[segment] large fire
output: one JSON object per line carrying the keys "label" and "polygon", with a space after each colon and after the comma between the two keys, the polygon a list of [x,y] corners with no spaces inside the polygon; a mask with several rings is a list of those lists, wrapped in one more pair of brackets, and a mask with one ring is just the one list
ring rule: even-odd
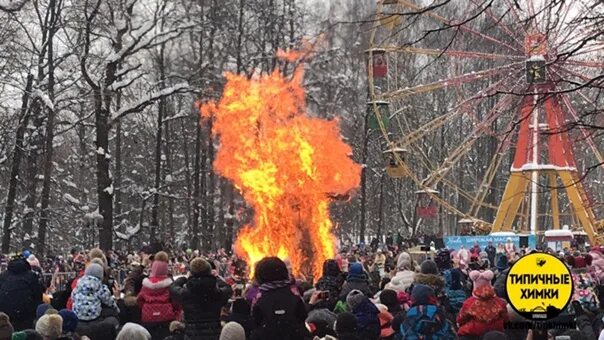
{"label": "large fire", "polygon": [[[236,252],[252,266],[265,256],[276,256],[290,261],[294,275],[313,274],[317,279],[321,274],[322,262],[335,256],[335,238],[332,232],[333,224],[330,218],[329,205],[335,194],[346,194],[359,185],[361,167],[349,158],[352,149],[341,140],[337,121],[329,121],[307,116],[305,108],[305,92],[302,85],[303,69],[298,66],[289,80],[276,69],[272,74],[259,76],[249,79],[244,75],[226,74],[227,81],[221,100],[201,105],[202,117],[214,117],[213,133],[219,136],[221,144],[213,167],[222,175],[231,180],[254,211],[253,225],[244,226],[238,235],[235,247]],[[280,57],[290,60],[300,55],[291,53],[280,53]]]}

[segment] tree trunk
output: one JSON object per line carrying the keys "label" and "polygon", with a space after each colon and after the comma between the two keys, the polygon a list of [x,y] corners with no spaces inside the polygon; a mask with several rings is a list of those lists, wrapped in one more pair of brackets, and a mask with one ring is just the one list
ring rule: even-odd
{"label": "tree trunk", "polygon": [[194,202],[193,217],[191,235],[191,240],[190,247],[194,249],[198,249],[199,245],[199,221],[201,204],[200,199],[200,182],[201,172],[200,168],[201,162],[201,144],[202,140],[201,131],[201,123],[198,118],[196,129],[195,155],[193,176],[194,180],[193,201]]}
{"label": "tree trunk", "polygon": [[[122,126],[121,121],[118,121],[116,125],[115,148],[115,166],[114,170],[115,174],[114,201],[114,213],[116,219],[121,219],[122,209],[122,141]],[[122,98],[121,91],[116,94],[116,109],[118,112],[121,108],[121,96]],[[120,224],[121,222],[120,220],[116,220],[115,223]]]}
{"label": "tree trunk", "polygon": [[28,109],[28,104],[33,82],[33,74],[28,74],[26,86],[22,98],[22,104],[20,112],[20,123],[16,132],[16,139],[12,157],[11,173],[9,183],[9,189],[6,202],[4,219],[3,224],[2,249],[2,253],[7,254],[10,252],[11,226],[17,189],[20,165],[23,154],[24,134],[28,124],[30,116]]}
{"label": "tree trunk", "polygon": [[[41,197],[41,212],[38,235],[38,247],[37,251],[43,256],[46,252],[46,237],[50,216],[49,212],[50,196],[50,188],[52,181],[53,156],[54,150],[53,146],[54,134],[54,126],[55,112],[54,107],[45,107],[48,113],[46,129],[45,152],[45,157],[43,174],[44,174]],[[48,10],[50,13],[50,21],[51,25],[49,29],[48,40],[48,47],[47,51],[48,55],[48,95],[50,103],[54,103],[55,96],[54,91],[55,80],[54,77],[54,59],[53,42],[56,22],[59,9],[55,8],[56,6],[55,0],[49,0]]]}
{"label": "tree trunk", "polygon": [[109,150],[109,124],[108,122],[109,110],[102,106],[104,101],[106,106],[111,104],[103,100],[103,95],[100,89],[95,89],[95,117],[96,139],[95,143],[96,147],[96,161],[97,189],[99,213],[103,216],[103,220],[100,226],[99,235],[99,247],[105,251],[113,248],[113,203],[112,180],[110,176],[110,163],[108,158],[105,153]]}
{"label": "tree trunk", "polygon": [[[162,139],[163,121],[165,105],[165,100],[162,96],[159,101],[158,106],[157,133],[156,137],[155,158],[155,167],[154,196],[153,201],[150,234],[151,242],[157,242],[157,231],[159,227],[158,213],[159,205],[159,193],[161,181],[162,149]],[[164,44],[160,48],[159,64],[160,82],[163,86],[165,81],[164,56]]]}
{"label": "tree trunk", "polygon": [[191,212],[191,202],[193,202],[192,189],[193,185],[191,179],[190,162],[190,158],[188,149],[187,132],[184,121],[181,120],[181,125],[182,143],[182,147],[184,159],[185,174],[187,194],[186,208],[187,216],[187,226],[190,230],[193,224]]}
{"label": "tree trunk", "polygon": [[369,129],[368,126],[368,116],[369,115],[365,114],[364,125],[363,145],[362,154],[362,164],[360,184],[361,186],[361,200],[360,219],[360,223],[359,234],[360,242],[365,242],[366,218],[366,205],[367,197],[366,199],[367,189],[367,178],[366,164],[368,156]]}
{"label": "tree trunk", "polygon": [[[171,145],[172,128],[170,122],[166,122],[165,128],[165,132],[164,153],[166,156],[166,166],[168,174],[172,177],[173,171]],[[173,184],[169,183],[168,188],[168,193],[171,195],[168,199],[168,225],[166,229],[169,233],[169,238],[172,242],[175,234],[174,223],[174,199],[172,196],[172,185]],[[170,105],[165,108],[171,107]],[[165,181],[165,174],[164,179]]]}
{"label": "tree trunk", "polygon": [[39,146],[41,142],[39,138],[40,134],[41,126],[43,122],[39,100],[34,100],[33,108],[34,126],[34,130],[30,134],[28,150],[26,174],[27,194],[25,202],[26,208],[23,219],[23,230],[24,234],[23,243],[23,248],[29,248],[34,235],[33,234],[33,223],[35,218],[37,189],[38,159]]}

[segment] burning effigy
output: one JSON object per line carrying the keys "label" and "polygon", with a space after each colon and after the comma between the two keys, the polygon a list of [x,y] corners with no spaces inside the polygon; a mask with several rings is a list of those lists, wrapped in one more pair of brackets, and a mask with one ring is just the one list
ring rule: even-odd
{"label": "burning effigy", "polygon": [[[321,276],[322,262],[336,255],[336,240],[333,233],[333,223],[330,217],[330,203],[338,197],[346,194],[359,186],[361,167],[351,159],[352,149],[342,140],[337,120],[327,120],[310,117],[306,111],[302,66],[298,66],[289,77],[276,70],[270,74],[254,76],[250,79],[244,75],[227,74],[225,87],[220,100],[200,105],[201,116],[213,118],[212,132],[219,137],[220,143],[214,164],[215,171],[232,182],[254,212],[253,222],[239,230],[234,250],[246,260],[253,271],[253,265],[266,256],[276,256],[289,261],[294,275],[313,274],[316,279]],[[281,53],[280,56],[292,60],[301,56],[297,53]]]}

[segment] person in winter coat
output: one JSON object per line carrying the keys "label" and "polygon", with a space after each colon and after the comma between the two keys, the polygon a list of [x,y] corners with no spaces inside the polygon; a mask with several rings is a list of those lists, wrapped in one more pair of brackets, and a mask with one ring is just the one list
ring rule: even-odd
{"label": "person in winter coat", "polygon": [[255,279],[259,286],[259,292],[252,305],[252,316],[257,326],[250,339],[259,340],[303,340],[308,334],[305,324],[307,312],[303,301],[289,276],[285,263],[277,257],[267,257],[256,263]]}
{"label": "person in winter coat", "polygon": [[360,338],[370,340],[379,338],[381,330],[379,318],[379,310],[360,290],[353,290],[347,295],[346,302],[350,311],[354,314],[357,320],[359,335]]}
{"label": "person in winter coat", "polygon": [[36,275],[41,286],[43,290],[44,291],[45,291],[47,287],[45,282],[42,268],[39,261],[36,257],[35,255],[31,254],[27,257],[27,262],[30,264],[32,272]]}
{"label": "person in winter coat", "polygon": [[497,250],[493,245],[492,241],[489,241],[487,246],[485,247],[485,251],[487,254],[488,259],[491,266],[491,267],[495,265],[495,261]]}
{"label": "person in winter coat", "polygon": [[309,312],[308,316],[305,322],[307,328],[311,334],[310,335],[312,338],[317,337],[321,338],[327,336],[327,335],[334,336],[336,335],[333,327],[336,319],[336,314],[326,309],[316,309]]}
{"label": "person in winter coat", "polygon": [[32,272],[29,263],[23,258],[19,257],[9,262],[7,270],[0,275],[0,310],[8,315],[15,330],[18,331],[31,328],[36,315],[36,309],[38,305],[42,303],[42,289],[36,275]]}
{"label": "person in winter coat", "polygon": [[190,270],[191,274],[189,278],[183,277],[176,280],[170,288],[170,296],[173,302],[180,304],[184,312],[185,330],[186,339],[205,340],[214,340],[218,339],[221,330],[220,319],[221,311],[223,307],[227,302],[232,293],[232,289],[222,279],[212,275],[211,265],[203,259],[199,258],[194,258],[190,264]]}
{"label": "person in winter coat", "polygon": [[326,308],[332,311],[336,304],[344,282],[344,276],[335,260],[326,260],[323,265],[323,276],[318,281],[315,286],[318,291],[328,292],[327,294],[327,298],[323,299],[313,306],[313,308]]}
{"label": "person in winter coat", "polygon": [[448,298],[448,302],[449,310],[450,314],[457,314],[461,308],[467,297],[466,293],[463,286],[462,279],[463,273],[458,269],[451,269],[446,273],[449,278],[449,280],[445,289],[445,294]]}
{"label": "person in winter coat", "polygon": [[337,336],[337,340],[362,340],[358,335],[358,327],[357,320],[354,314],[348,312],[344,312],[337,315],[336,321],[334,326]]}
{"label": "person in winter coat", "polygon": [[404,313],[404,311],[400,304],[398,300],[397,292],[393,290],[388,289],[384,289],[379,295],[379,302],[387,307],[388,311],[392,316],[396,316],[400,313]]}
{"label": "person in winter coat", "polygon": [[424,339],[429,340],[452,339],[457,339],[451,323],[447,319],[443,310],[437,304],[437,298],[432,288],[422,284],[414,284],[411,294],[411,308],[407,311],[406,316],[402,317],[398,316],[392,322],[392,327],[396,332],[395,339]]}
{"label": "person in winter coat", "polygon": [[489,270],[481,272],[477,271],[472,271],[469,276],[473,283],[473,291],[472,296],[465,301],[457,317],[457,322],[459,326],[457,334],[460,336],[473,336],[478,337],[489,331],[504,331],[504,324],[508,319],[507,309],[505,300],[497,297],[491,285],[491,281],[494,274]]}
{"label": "person in winter coat", "polygon": [[180,313],[180,309],[177,304],[173,304],[170,298],[170,287],[173,282],[172,278],[168,276],[168,263],[163,259],[168,257],[165,252],[160,252],[154,257],[149,278],[145,278],[142,283],[142,288],[137,298],[141,313],[141,321],[143,326],[149,330],[154,339],[162,339],[169,335],[169,323],[177,319]]}
{"label": "person in winter coat", "polygon": [[406,292],[410,288],[414,281],[416,273],[415,272],[415,266],[409,254],[404,252],[399,255],[397,262],[397,272],[391,280],[384,288],[389,289],[399,292]]}
{"label": "person in winter coat", "polygon": [[231,312],[226,321],[229,322],[233,321],[238,323],[243,326],[247,338],[251,337],[252,330],[255,328],[254,321],[251,315],[251,307],[247,300],[243,298],[236,298],[232,303],[231,308]]}
{"label": "person in winter coat", "polygon": [[421,263],[420,269],[420,273],[416,273],[414,280],[414,284],[421,284],[426,285],[432,288],[437,296],[437,297],[441,296],[444,292],[445,285],[445,281],[443,277],[439,274],[437,265],[434,261],[430,260],[426,260]]}
{"label": "person in winter coat", "polygon": [[497,254],[496,264],[497,272],[494,287],[497,296],[504,299],[507,299],[507,292],[505,287],[508,273],[510,269],[507,256],[504,254]]}
{"label": "person in winter coat", "polygon": [[85,274],[78,282],[76,288],[72,291],[73,310],[81,321],[92,321],[100,318],[103,310],[103,305],[113,311],[114,316],[118,316],[119,310],[114,297],[107,287],[102,283],[103,273],[103,268],[95,263],[91,263],[86,269]]}
{"label": "person in winter coat", "polygon": [[340,293],[340,301],[345,301],[349,293],[353,290],[358,290],[367,296],[371,296],[371,291],[369,287],[368,277],[364,271],[361,263],[356,262],[351,264],[348,273],[348,275]]}

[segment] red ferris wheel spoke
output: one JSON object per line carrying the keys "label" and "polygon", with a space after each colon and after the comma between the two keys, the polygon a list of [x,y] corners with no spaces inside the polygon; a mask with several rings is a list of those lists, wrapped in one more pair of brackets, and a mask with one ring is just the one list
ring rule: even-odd
{"label": "red ferris wheel spoke", "polygon": [[562,65],[569,65],[587,67],[600,68],[604,68],[604,62],[599,62],[581,61],[569,59],[568,59],[561,62]]}
{"label": "red ferris wheel spoke", "polygon": [[[604,158],[599,151],[593,139],[593,134],[589,133],[585,127],[581,124],[579,116],[576,111],[573,107],[570,100],[567,95],[561,93],[560,97],[566,108],[573,118],[574,122],[578,125],[581,132],[583,136],[594,153],[600,164],[600,167],[604,167]],[[592,103],[596,108],[595,103]]]}
{"label": "red ferris wheel spoke", "polygon": [[[507,5],[507,6],[510,11],[514,16],[518,24],[522,22],[522,20],[519,14],[516,9],[515,4],[513,3],[509,0],[504,0],[504,1]],[[528,32],[524,26],[525,25],[520,25],[523,29],[523,30],[526,35]]]}
{"label": "red ferris wheel spoke", "polygon": [[[523,43],[519,41],[516,34],[515,34],[501,22],[501,18],[497,18],[490,9],[491,8],[486,8],[484,11],[489,18],[491,18],[498,28],[499,28],[515,41],[520,47],[523,47]],[[471,0],[472,3],[477,6],[481,6],[478,4],[476,0]]]}
{"label": "red ferris wheel spoke", "polygon": [[558,22],[558,26],[552,36],[552,42],[553,42],[557,41],[565,26],[566,19],[570,11],[571,5],[563,2],[560,6],[564,8],[561,17],[560,21]]}
{"label": "red ferris wheel spoke", "polygon": [[[486,88],[482,89],[468,98],[462,98],[460,102],[454,107],[450,109],[445,113],[431,120],[413,131],[401,131],[405,137],[401,146],[402,147],[406,147],[413,143],[427,134],[432,130],[442,126],[454,119],[458,116],[467,113],[466,111],[470,110],[470,107],[476,107],[484,100],[494,93],[499,88],[505,85],[512,76],[521,71],[517,71],[495,82]],[[521,80],[517,80],[518,83]]]}
{"label": "red ferris wheel spoke", "polygon": [[523,56],[505,55],[501,54],[467,51],[448,49],[444,51],[439,49],[418,48],[414,47],[385,47],[386,51],[391,52],[402,52],[436,56],[444,55],[444,56],[464,58],[477,58],[493,60],[508,60],[512,61],[517,60],[523,60],[526,58]]}
{"label": "red ferris wheel spoke", "polygon": [[499,67],[476,72],[467,73],[462,75],[430,83],[407,88],[405,88],[394,91],[387,92],[382,95],[382,98],[399,98],[408,96],[414,94],[427,92],[452,86],[458,86],[487,78],[496,75],[501,74],[507,71],[512,67],[524,64],[524,62],[518,62]]}
{"label": "red ferris wheel spoke", "polygon": [[[562,66],[558,65],[554,65],[555,68],[568,74],[576,77],[586,82],[590,81],[592,79],[580,73],[568,69]],[[560,76],[561,79],[565,79],[558,73],[559,72],[553,71],[556,75]]]}
{"label": "red ferris wheel spoke", "polygon": [[[457,21],[451,20],[442,16],[431,11],[428,11],[422,14],[424,14],[429,17],[450,26],[454,26],[457,24],[460,26],[456,26],[461,30],[477,36],[517,52],[522,53],[519,49],[513,46],[499,40],[468,27],[464,24],[460,25],[463,21]],[[426,9],[421,6],[406,0],[398,0],[398,4],[405,6],[419,12]]]}

